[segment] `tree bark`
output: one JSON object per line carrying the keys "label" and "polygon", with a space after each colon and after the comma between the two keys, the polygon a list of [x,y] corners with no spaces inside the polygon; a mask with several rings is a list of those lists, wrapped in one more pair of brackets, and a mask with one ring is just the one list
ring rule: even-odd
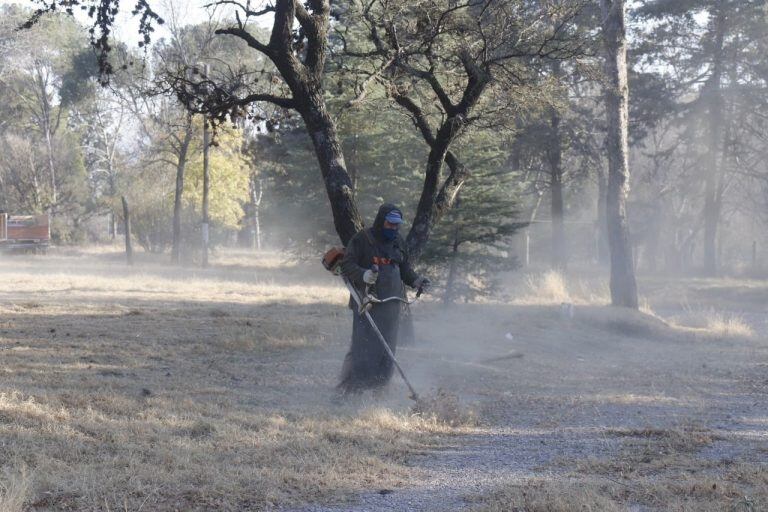
{"label": "tree bark", "polygon": [[118,218],[116,213],[114,209],[110,211],[109,218],[109,234],[111,241],[115,241],[117,236],[117,232]]}
{"label": "tree bark", "polygon": [[[201,266],[205,268],[209,263],[209,204],[210,180],[209,158],[210,140],[208,121],[204,117],[203,124],[203,186],[202,209],[202,227],[201,231],[202,237],[202,248]],[[208,74],[206,66],[206,76]]]}
{"label": "tree bark", "polygon": [[[216,30],[216,34],[229,34],[241,38],[252,48],[267,56],[276,67],[291,93],[291,98],[279,97],[268,94],[256,94],[242,99],[239,104],[246,105],[258,101],[269,101],[282,107],[296,110],[301,116],[314,147],[331,207],[335,228],[344,246],[364,226],[356,204],[353,185],[345,165],[343,153],[335,124],[327,109],[322,85],[327,53],[328,31],[330,24],[330,0],[313,0],[306,3],[293,0],[275,0],[273,24],[268,44],[262,43],[242,26]],[[294,31],[297,22],[306,38],[303,61],[299,59],[295,48]]]}
{"label": "tree bark", "polygon": [[53,133],[54,129],[52,120],[53,112],[53,108],[49,100],[48,91],[48,80],[43,76],[43,72],[38,69],[37,74],[37,85],[39,89],[39,95],[41,103],[41,119],[46,142],[47,155],[51,193],[50,216],[54,216],[58,201],[58,192],[56,167],[54,162]]}
{"label": "tree bark", "polygon": [[703,242],[704,270],[705,274],[712,276],[717,274],[718,268],[716,240],[721,208],[718,191],[718,185],[722,171],[720,163],[720,153],[723,149],[723,127],[724,121],[721,85],[723,70],[723,50],[725,31],[725,15],[720,1],[716,7],[716,15],[714,41],[714,53],[712,73],[706,86],[705,95],[709,105],[708,126],[708,155],[706,167],[704,213],[704,238]]}
{"label": "tree bark", "polygon": [[595,230],[596,258],[600,265],[604,265],[608,264],[610,260],[607,230],[607,215],[606,211],[607,189],[607,178],[606,173],[601,164],[597,171],[598,195]]}
{"label": "tree bark", "polygon": [[550,143],[547,151],[550,168],[551,225],[552,230],[551,249],[551,266],[557,270],[565,270],[567,266],[567,257],[566,236],[564,222],[562,151],[562,145],[560,127],[560,114],[553,108],[550,117]]}
{"label": "tree bark", "polygon": [[528,224],[524,229],[523,252],[523,266],[526,268],[530,267],[531,261],[531,241],[530,230],[535,220],[543,198],[543,192],[539,191],[538,190],[536,200],[530,212]]}
{"label": "tree bark", "polygon": [[434,225],[439,217],[436,213],[435,206],[443,161],[446,156],[450,141],[438,131],[438,135],[429,153],[422,190],[412,225],[407,236],[407,243],[410,257],[414,262],[419,259],[425,248]]}
{"label": "tree bark", "polygon": [[184,136],[180,143],[177,163],[175,195],[174,200],[173,224],[171,261],[175,264],[180,264],[181,226],[181,218],[182,200],[184,185],[184,177],[188,151],[192,137],[192,124],[191,115],[188,115]]}
{"label": "tree bark", "polygon": [[452,250],[449,268],[449,272],[446,281],[446,289],[443,300],[444,304],[449,305],[454,303],[455,297],[455,285],[458,261],[458,254],[460,242],[460,224],[458,219],[454,227]]}
{"label": "tree bark", "polygon": [[609,168],[606,204],[607,223],[611,262],[610,290],[612,305],[638,309],[638,299],[629,229],[626,212],[626,202],[629,190],[628,135],[628,91],[625,16],[625,0],[601,0],[603,37],[606,51],[605,70],[607,81],[605,93],[607,120],[607,144]]}
{"label": "tree bark", "polygon": [[261,251],[262,247],[262,241],[260,225],[260,208],[263,195],[263,185],[262,180],[258,179],[255,172],[250,175],[250,190],[251,212],[252,217],[251,224],[252,249]]}
{"label": "tree bark", "polygon": [[320,86],[316,84],[299,104],[297,109],[303,118],[311,138],[320,167],[326,190],[331,206],[335,229],[344,245],[348,243],[355,234],[362,229],[364,225],[356,204],[353,185],[346,168],[340,141],[335,125],[327,110]]}
{"label": "tree bark", "polygon": [[[479,97],[486,83],[487,76],[483,75],[478,80],[481,84],[476,87],[468,86],[465,95],[469,100],[463,104],[466,109],[443,121],[436,134],[432,132],[426,115],[418,105],[409,97],[396,91],[391,91],[394,100],[408,111],[430,149],[422,191],[412,226],[406,238],[410,257],[414,262],[419,259],[428,241],[432,228],[454,204],[462,187],[470,175],[469,171],[448,148],[463,129],[465,117]],[[449,174],[440,186],[443,161],[449,166]],[[475,79],[469,81],[475,84]]]}
{"label": "tree bark", "polygon": [[121,196],[121,199],[123,210],[125,240],[125,248],[127,265],[131,266],[134,264],[132,243],[131,238],[131,228],[129,207],[125,196]]}

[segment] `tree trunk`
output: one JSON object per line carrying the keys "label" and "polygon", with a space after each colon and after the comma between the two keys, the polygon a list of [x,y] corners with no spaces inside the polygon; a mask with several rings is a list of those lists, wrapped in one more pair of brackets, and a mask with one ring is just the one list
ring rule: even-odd
{"label": "tree trunk", "polygon": [[[411,228],[406,239],[410,258],[414,263],[419,260],[426,246],[433,227],[447,211],[454,206],[459,193],[469,174],[468,169],[449,150],[450,146],[464,127],[463,120],[459,117],[447,119],[440,127],[432,141],[428,141],[431,148],[428,157],[424,181],[420,198]],[[450,169],[450,175],[441,186],[442,170],[444,160]]]}
{"label": "tree trunk", "polygon": [[528,225],[525,227],[524,234],[523,259],[523,266],[526,268],[530,266],[531,260],[530,230],[534,222],[543,198],[543,194],[540,190],[537,194],[537,198],[535,203],[530,212]]}
{"label": "tree trunk", "polygon": [[354,195],[354,187],[345,166],[341,145],[335,125],[327,110],[321,88],[318,84],[311,84],[305,96],[294,95],[297,100],[297,109],[303,118],[312,141],[319,164],[331,207],[335,228],[342,242],[345,246],[354,235],[364,227],[362,219],[358,211]]}
{"label": "tree trunk", "polygon": [[434,207],[443,161],[447,152],[448,144],[435,143],[429,154],[426,173],[420,198],[411,228],[407,236],[407,244],[410,258],[415,262],[419,259],[428,241],[435,220]]}
{"label": "tree trunk", "polygon": [[353,141],[352,146],[350,164],[349,162],[348,169],[349,173],[352,184],[353,190],[356,190],[359,177],[358,161],[358,157],[359,133],[355,127],[355,132],[353,136]]}
{"label": "tree trunk", "polygon": [[250,181],[250,190],[251,212],[252,217],[251,224],[252,249],[261,251],[262,245],[260,223],[260,207],[263,196],[263,183],[261,179],[257,179],[255,172],[251,174]]}
{"label": "tree trunk", "polygon": [[109,235],[111,240],[116,241],[118,220],[117,215],[113,209],[109,215]]}
{"label": "tree trunk", "polygon": [[131,267],[134,263],[131,236],[131,228],[129,207],[125,196],[121,196],[123,210],[125,241],[126,262]]}
{"label": "tree trunk", "polygon": [[547,151],[550,168],[551,223],[552,232],[551,249],[551,266],[557,270],[565,270],[567,266],[567,253],[565,228],[564,222],[563,180],[562,157],[562,145],[560,129],[560,116],[556,110],[552,108],[550,119],[550,143]]}
{"label": "tree trunk", "polygon": [[42,109],[43,129],[45,135],[51,192],[50,216],[54,216],[58,200],[58,195],[56,171],[54,160],[53,135],[52,114],[52,107],[49,101],[47,86],[47,80],[40,74],[37,81],[38,83],[40,99],[42,103]]}
{"label": "tree trunk", "polygon": [[455,299],[455,287],[458,259],[458,252],[460,243],[459,239],[460,231],[459,221],[457,220],[454,227],[454,233],[452,247],[452,251],[448,275],[446,281],[446,289],[443,301],[446,305],[453,304]]}
{"label": "tree trunk", "polygon": [[[203,186],[202,209],[202,224],[201,228],[202,234],[202,244],[201,267],[207,267],[209,263],[209,203],[210,181],[209,157],[210,141],[208,122],[207,119],[203,119]],[[206,65],[206,76],[208,74]]]}
{"label": "tree trunk", "polygon": [[188,115],[184,136],[180,143],[177,165],[176,176],[176,182],[174,202],[172,244],[171,261],[175,264],[180,264],[181,226],[181,218],[182,200],[184,185],[184,177],[188,151],[192,136],[192,123],[191,116]]}
{"label": "tree trunk", "polygon": [[595,227],[596,259],[600,265],[607,265],[610,259],[608,243],[606,203],[607,197],[607,176],[601,165],[597,171],[598,193],[596,225]]}
{"label": "tree trunk", "polygon": [[638,299],[629,229],[626,213],[626,203],[629,187],[628,140],[628,97],[629,93],[627,71],[625,16],[625,0],[601,0],[603,24],[603,37],[606,51],[605,70],[607,81],[605,93],[607,120],[607,142],[609,169],[606,205],[607,223],[611,262],[610,290],[613,305],[638,309]]}
{"label": "tree trunk", "polygon": [[705,96],[708,100],[709,107],[708,126],[708,154],[705,180],[704,223],[704,238],[703,242],[704,262],[704,273],[711,276],[716,274],[718,269],[716,239],[721,207],[718,197],[718,183],[722,172],[719,155],[723,144],[723,126],[724,122],[721,84],[723,69],[723,48],[725,32],[725,14],[718,1],[715,25],[714,44],[714,54],[712,74],[705,88]]}

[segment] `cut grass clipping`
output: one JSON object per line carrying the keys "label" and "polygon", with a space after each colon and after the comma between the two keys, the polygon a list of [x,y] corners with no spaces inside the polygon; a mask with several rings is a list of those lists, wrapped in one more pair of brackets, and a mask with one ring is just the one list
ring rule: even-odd
{"label": "cut grass clipping", "polygon": [[427,419],[433,420],[453,427],[468,426],[473,426],[477,424],[478,416],[476,412],[470,408],[462,405],[457,395],[448,392],[441,388],[433,396],[421,396],[411,410],[414,415]]}

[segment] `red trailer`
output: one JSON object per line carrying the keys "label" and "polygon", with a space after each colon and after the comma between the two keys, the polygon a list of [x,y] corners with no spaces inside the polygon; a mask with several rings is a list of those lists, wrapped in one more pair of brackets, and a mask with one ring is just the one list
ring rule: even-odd
{"label": "red trailer", "polygon": [[45,253],[50,244],[50,218],[48,214],[38,215],[10,215],[4,213],[0,215],[0,248],[4,250],[27,250]]}

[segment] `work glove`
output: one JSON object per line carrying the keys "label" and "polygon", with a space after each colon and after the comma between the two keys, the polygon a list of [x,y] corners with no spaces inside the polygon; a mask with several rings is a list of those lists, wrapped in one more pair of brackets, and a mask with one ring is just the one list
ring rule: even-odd
{"label": "work glove", "polygon": [[378,271],[374,271],[373,269],[370,269],[365,271],[363,275],[363,282],[369,285],[372,285],[376,283],[378,276]]}
{"label": "work glove", "polygon": [[422,292],[427,292],[430,286],[431,286],[431,282],[428,278],[424,277],[419,277],[414,281],[413,286],[416,289]]}

